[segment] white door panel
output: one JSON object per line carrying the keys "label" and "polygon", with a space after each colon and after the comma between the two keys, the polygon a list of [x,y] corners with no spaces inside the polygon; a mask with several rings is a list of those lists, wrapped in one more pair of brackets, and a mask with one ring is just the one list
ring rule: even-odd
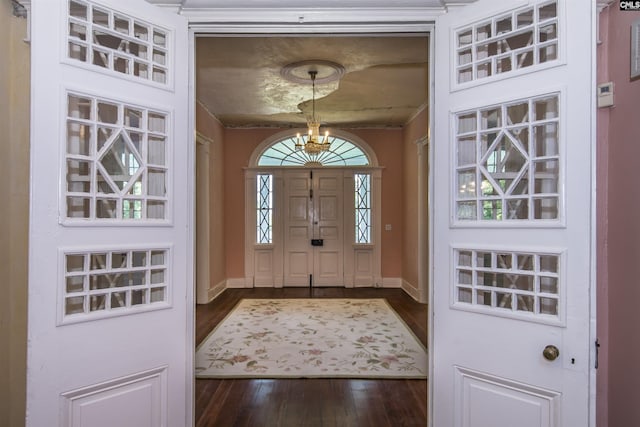
{"label": "white door panel", "polygon": [[309,286],[309,275],[313,267],[313,256],[308,250],[313,233],[313,226],[311,220],[313,214],[310,196],[311,184],[308,171],[289,171],[285,173],[284,186],[284,261],[284,286]]}
{"label": "white door panel", "polygon": [[73,425],[169,426],[190,424],[192,371],[187,302],[192,282],[190,203],[190,139],[188,129],[188,40],[186,20],[141,1],[108,0],[94,2],[76,1],[32,3],[32,78],[30,240],[27,426]]}
{"label": "white door panel", "polygon": [[[284,198],[285,203],[284,210],[284,286],[308,286],[311,274],[313,286],[344,286],[343,271],[343,197],[342,170],[322,171],[318,170],[310,171],[285,171]],[[311,246],[311,239],[323,239],[323,246]]]}
{"label": "white door panel", "polygon": [[314,248],[314,261],[313,284],[319,286],[344,286],[343,270],[344,260],[343,254],[344,248],[343,199],[343,173],[339,170],[314,170],[314,218],[314,238],[323,239],[323,245]]}
{"label": "white door panel", "polygon": [[[592,242],[592,128],[592,5],[561,1],[533,0],[508,7],[499,0],[480,0],[464,8],[452,8],[436,22],[434,157],[434,240],[432,421],[434,426],[589,426],[591,356],[590,323],[590,250]],[[554,361],[542,356],[546,346],[555,346],[560,354]]]}

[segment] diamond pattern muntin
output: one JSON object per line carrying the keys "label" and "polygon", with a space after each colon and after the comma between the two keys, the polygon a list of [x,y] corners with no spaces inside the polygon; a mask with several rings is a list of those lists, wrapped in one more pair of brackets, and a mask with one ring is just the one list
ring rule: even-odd
{"label": "diamond pattern muntin", "polygon": [[133,149],[126,132],[121,131],[116,137],[100,159],[100,163],[104,168],[108,175],[120,190],[124,190],[127,185],[140,169],[141,161],[138,153]]}
{"label": "diamond pattern muntin", "polygon": [[[531,220],[540,219],[555,220],[559,218],[558,209],[561,189],[560,132],[560,118],[557,112],[558,94],[547,94],[536,97],[459,113],[456,121],[458,125],[456,141],[455,175],[456,179],[455,208],[457,220]],[[473,117],[481,128],[473,132],[469,126],[459,127],[462,121],[471,123]],[[474,166],[471,160],[475,151],[481,157]],[[473,140],[477,141],[474,148]]]}
{"label": "diamond pattern muntin", "polygon": [[[74,185],[66,189],[65,200],[68,218],[109,219],[128,219],[165,219],[168,195],[165,183],[169,171],[163,158],[158,159],[152,170],[141,154],[164,152],[168,147],[168,136],[161,130],[151,131],[145,118],[150,115],[163,121],[167,121],[167,113],[156,111],[111,100],[105,100],[91,96],[67,93],[67,130],[66,141],[67,181]],[[78,116],[82,115],[84,122],[85,136],[77,131]],[[86,152],[81,152],[77,148],[82,142],[88,145]],[[86,165],[90,173],[79,176],[84,171],[79,166]],[[135,212],[126,207],[131,204],[135,205]],[[82,199],[75,193],[87,193]],[[149,139],[154,140],[154,146],[150,148]],[[129,118],[123,119],[124,112],[128,112]],[[77,182],[83,184],[82,189]]]}
{"label": "diamond pattern muntin", "polygon": [[356,237],[356,243],[371,243],[371,214],[370,191],[370,175],[366,174],[354,174],[355,192],[355,217],[356,215],[355,221],[356,225],[355,229]]}
{"label": "diamond pattern muntin", "polygon": [[273,227],[272,220],[273,198],[272,175],[257,175],[257,181],[258,187],[257,191],[258,195],[257,212],[257,242],[263,244],[268,244],[272,243],[272,231]]}

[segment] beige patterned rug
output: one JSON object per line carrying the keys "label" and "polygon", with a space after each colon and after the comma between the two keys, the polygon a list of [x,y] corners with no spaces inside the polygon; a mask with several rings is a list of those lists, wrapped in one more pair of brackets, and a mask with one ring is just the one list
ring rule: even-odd
{"label": "beige patterned rug", "polygon": [[243,299],[234,309],[210,334],[196,350],[196,378],[284,378],[288,377],[391,378],[426,378],[428,362],[425,348],[384,299]]}

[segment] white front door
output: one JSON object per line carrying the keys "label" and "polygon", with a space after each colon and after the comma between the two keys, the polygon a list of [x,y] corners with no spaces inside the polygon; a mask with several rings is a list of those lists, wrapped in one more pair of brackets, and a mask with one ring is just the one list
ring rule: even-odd
{"label": "white front door", "polygon": [[293,170],[284,172],[284,208],[283,212],[284,232],[283,246],[284,250],[284,286],[344,286],[343,267],[343,170],[334,169],[332,170]]}
{"label": "white front door", "polygon": [[283,230],[284,274],[284,286],[310,286],[310,275],[313,271],[313,252],[310,245],[310,241],[313,234],[313,206],[311,194],[312,186],[311,172],[306,170],[300,171],[284,171],[284,208],[282,212]]}
{"label": "white front door", "polygon": [[325,170],[313,170],[313,215],[312,219],[313,229],[312,238],[319,241],[320,246],[312,246],[314,259],[313,280],[313,286],[344,286],[343,266],[344,262],[343,250],[344,246],[343,203],[343,170]]}
{"label": "white front door", "polygon": [[192,144],[188,123],[188,37],[186,20],[140,0],[73,0],[32,2],[32,84],[28,358],[27,426],[147,427],[191,425],[193,328],[188,301],[192,301],[192,196]]}
{"label": "white front door", "polygon": [[589,380],[594,368],[593,343],[590,338],[593,228],[593,69],[592,2],[533,0],[511,3],[500,0],[479,0],[468,6],[452,9],[436,20],[434,156],[434,250],[432,378],[432,426],[497,427],[590,426],[590,392],[595,389]]}

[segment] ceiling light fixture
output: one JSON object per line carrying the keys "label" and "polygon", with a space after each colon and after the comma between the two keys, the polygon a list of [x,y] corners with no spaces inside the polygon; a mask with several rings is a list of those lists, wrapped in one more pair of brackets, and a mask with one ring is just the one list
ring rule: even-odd
{"label": "ceiling light fixture", "polygon": [[298,133],[295,145],[295,149],[300,151],[304,149],[305,152],[312,155],[316,155],[322,152],[330,150],[330,144],[328,137],[330,132],[326,131],[324,135],[324,139],[320,142],[320,121],[316,118],[315,111],[315,85],[316,77],[318,72],[315,70],[309,70],[308,73],[312,82],[312,115],[307,119],[308,133],[305,138]]}

